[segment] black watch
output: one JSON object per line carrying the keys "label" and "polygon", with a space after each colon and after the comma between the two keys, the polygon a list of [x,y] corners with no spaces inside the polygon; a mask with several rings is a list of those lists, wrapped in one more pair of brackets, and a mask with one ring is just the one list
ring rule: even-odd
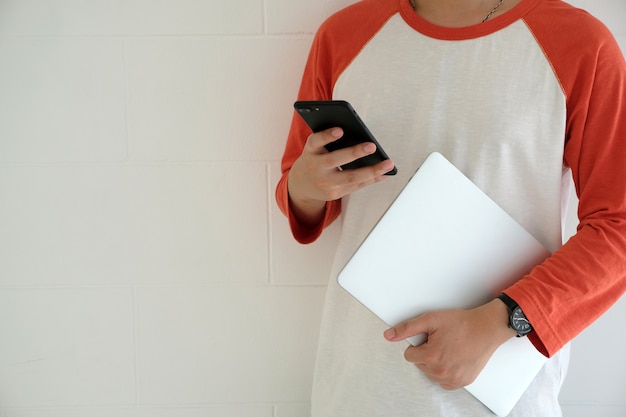
{"label": "black watch", "polygon": [[526,317],[519,305],[512,299],[506,294],[502,293],[497,298],[504,302],[509,312],[509,327],[517,332],[517,337],[522,337],[527,335],[533,330],[532,326]]}

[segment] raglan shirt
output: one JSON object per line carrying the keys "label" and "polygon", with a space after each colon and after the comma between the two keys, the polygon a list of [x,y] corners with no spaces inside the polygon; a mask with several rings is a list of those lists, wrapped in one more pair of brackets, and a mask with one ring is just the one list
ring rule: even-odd
{"label": "raglan shirt", "polygon": [[[538,350],[551,359],[511,415],[559,416],[557,395],[566,368],[567,344],[620,298],[626,288],[626,64],[617,44],[607,29],[592,16],[559,0],[523,0],[509,12],[481,24],[462,28],[445,28],[428,23],[414,12],[407,0],[364,0],[333,15],[317,31],[302,80],[298,100],[349,100],[398,167],[398,175],[327,204],[324,220],[311,230],[299,224],[289,207],[287,179],[291,165],[300,155],[310,131],[295,113],[282,161],[282,176],[275,191],[278,205],[288,217],[294,237],[302,243],[314,242],[328,225],[340,217],[341,231],[323,313],[313,393],[312,417],[385,416],[403,417],[429,415],[464,416],[490,415],[462,390],[451,392],[441,390],[403,360],[402,353],[406,346],[386,342],[381,335],[386,326],[337,286],[334,278],[429,153],[437,150],[445,156],[554,254],[505,291],[518,302],[536,330],[529,337]],[[561,227],[572,180],[579,200],[577,233],[563,245]]]}

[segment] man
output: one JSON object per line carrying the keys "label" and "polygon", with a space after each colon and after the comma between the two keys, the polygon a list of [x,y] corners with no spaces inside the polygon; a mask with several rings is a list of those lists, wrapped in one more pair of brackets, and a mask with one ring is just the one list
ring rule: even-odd
{"label": "man", "polygon": [[[626,287],[626,64],[614,39],[603,25],[586,13],[557,0],[364,0],[335,14],[322,25],[315,38],[299,92],[298,100],[344,99],[352,103],[393,160],[351,171],[338,171],[336,167],[375,151],[373,144],[363,144],[329,153],[323,147],[343,135],[338,127],[313,135],[295,114],[282,162],[283,175],[277,187],[277,202],[288,218],[295,238],[302,243],[312,242],[341,214],[342,228],[323,315],[312,401],[312,417],[490,416],[490,412],[461,388],[473,381],[496,348],[517,332],[508,326],[511,306],[518,306],[533,328],[526,336],[549,360],[510,415],[514,416],[561,416],[558,395],[567,366],[570,341],[621,297]],[[494,300],[475,309],[432,312],[385,331],[382,323],[337,286],[333,279],[427,155],[439,150],[554,254]],[[571,177],[580,200],[578,233],[564,245],[561,239],[562,204],[568,197]],[[395,342],[426,331],[429,341],[418,348]],[[383,175],[396,164],[400,173],[391,179]]]}

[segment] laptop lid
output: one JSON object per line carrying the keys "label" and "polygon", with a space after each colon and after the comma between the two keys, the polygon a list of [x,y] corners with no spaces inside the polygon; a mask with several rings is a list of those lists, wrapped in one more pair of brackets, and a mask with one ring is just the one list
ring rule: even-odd
{"label": "laptop lid", "polygon": [[[429,311],[452,308],[474,308],[489,301],[548,257],[550,252],[455,167],[439,153],[434,152],[427,158],[339,274],[338,281],[341,286],[388,325],[393,326]],[[497,415],[506,417],[547,360],[526,338],[514,338],[500,346],[476,380],[465,388]],[[425,342],[424,334],[407,339],[413,346]]]}

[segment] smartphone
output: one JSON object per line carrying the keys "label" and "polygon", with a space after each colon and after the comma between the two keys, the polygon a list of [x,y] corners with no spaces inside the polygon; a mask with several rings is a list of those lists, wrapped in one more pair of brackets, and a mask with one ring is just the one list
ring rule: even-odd
{"label": "smartphone", "polygon": [[[337,100],[330,100],[326,101],[296,101],[293,106],[314,133],[335,127],[340,127],[344,133],[341,138],[325,146],[329,152],[367,142],[375,143],[377,149],[375,153],[361,158],[341,166],[341,170],[352,169],[373,165],[389,158],[383,149],[353,108],[347,101]],[[398,172],[395,166],[391,171],[384,175],[394,175]]]}

